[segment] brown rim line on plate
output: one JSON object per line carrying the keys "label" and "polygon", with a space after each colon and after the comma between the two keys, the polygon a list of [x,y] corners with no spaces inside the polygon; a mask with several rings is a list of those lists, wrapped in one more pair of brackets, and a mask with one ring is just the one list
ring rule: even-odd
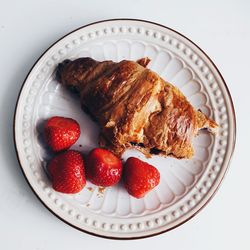
{"label": "brown rim line on plate", "polygon": [[[83,232],[96,236],[109,239],[137,239],[151,237],[166,232],[175,228],[181,225],[190,219],[198,213],[201,209],[205,207],[214,195],[218,189],[228,169],[233,152],[234,152],[236,136],[236,123],[235,112],[233,102],[229,91],[225,81],[223,77],[216,66],[207,54],[198,46],[192,41],[188,38],[175,30],[160,24],[153,22],[145,20],[139,19],[119,18],[117,19],[111,19],[94,22],[80,27],[65,35],[52,44],[37,60],[34,64],[30,70],[23,83],[18,96],[15,108],[13,123],[13,138],[16,152],[18,161],[23,174],[25,178],[31,189],[44,206],[52,213],[58,218],[69,225]],[[89,26],[101,23],[107,22],[111,22],[114,21],[132,21],[152,24],[158,26],[162,27],[171,31],[177,34],[186,39],[191,43],[199,50],[200,50],[213,66],[216,70],[220,77],[223,83],[226,90],[233,113],[233,121],[232,128],[234,128],[233,135],[233,145],[231,154],[228,159],[226,171],[217,184],[214,191],[203,205],[191,216],[186,219],[180,223],[166,230],[161,231],[156,233],[144,236],[134,237],[112,237],[93,233],[82,229],[70,223],[61,217],[49,208],[45,203],[39,196],[35,191],[28,179],[21,164],[21,160],[20,159],[16,141],[16,133],[15,128],[18,104],[22,90],[27,79],[34,67],[37,63],[49,49],[51,49],[54,45],[67,36],[83,28],[89,27]]]}

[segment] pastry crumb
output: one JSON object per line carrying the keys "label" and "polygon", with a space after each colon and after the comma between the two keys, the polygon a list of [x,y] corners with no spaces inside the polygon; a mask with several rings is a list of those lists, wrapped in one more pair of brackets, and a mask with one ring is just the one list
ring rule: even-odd
{"label": "pastry crumb", "polygon": [[105,190],[105,187],[98,187],[98,192],[101,194],[103,194]]}
{"label": "pastry crumb", "polygon": [[93,188],[91,187],[87,187],[87,189],[91,192],[93,192]]}

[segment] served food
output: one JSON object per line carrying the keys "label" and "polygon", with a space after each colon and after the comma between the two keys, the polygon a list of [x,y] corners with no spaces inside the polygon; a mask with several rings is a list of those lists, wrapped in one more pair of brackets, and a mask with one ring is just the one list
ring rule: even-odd
{"label": "served food", "polygon": [[82,107],[99,125],[101,129],[99,142],[100,146],[108,149],[118,156],[121,156],[126,149],[135,147],[149,157],[153,154],[157,154],[166,156],[170,155],[177,158],[190,158],[194,155],[194,150],[192,146],[192,138],[197,135],[199,130],[205,128],[213,133],[219,125],[200,111],[195,110],[182,93],[175,87],[171,84],[165,81],[158,75],[146,67],[150,60],[147,58],[142,58],[136,62],[125,60],[117,63],[112,61],[107,61],[99,62],[89,58],[80,58],[73,61],[66,60],[58,65],[56,75],[57,80],[63,85],[75,91],[80,95]]}
{"label": "served food", "polygon": [[[57,191],[65,193],[76,193],[82,190],[86,183],[85,175],[93,184],[104,187],[112,186],[118,183],[123,175],[124,185],[129,194],[137,198],[141,198],[160,183],[160,173],[155,167],[134,157],[130,157],[123,166],[120,156],[127,148],[136,147],[148,157],[152,154],[169,155],[179,158],[191,158],[195,152],[192,146],[192,138],[197,134],[199,130],[205,128],[212,132],[219,126],[200,111],[196,111],[179,90],[146,67],[150,60],[144,57],[136,62],[125,60],[118,63],[110,61],[98,62],[90,58],[80,58],[73,61],[67,60],[58,65],[56,75],[58,81],[65,86],[79,93],[83,109],[99,124],[101,131],[99,143],[102,148],[95,148],[89,153],[85,164],[80,152],[73,150],[68,150],[54,157],[48,164],[48,171],[52,180],[52,186]],[[69,149],[78,139],[80,135],[80,127],[76,120],[69,118],[55,116],[49,119],[45,125],[45,139],[50,148],[55,152]]]}
{"label": "served food", "polygon": [[56,152],[70,148],[78,139],[80,135],[80,127],[78,123],[74,120],[70,118],[61,117],[57,116],[54,116],[47,121],[45,125],[45,139],[47,143],[54,152]]}
{"label": "served food", "polygon": [[56,156],[49,162],[48,167],[48,171],[50,176],[52,180],[52,186],[55,190],[59,192],[71,194],[80,192],[82,190],[86,183],[84,166],[84,162],[82,157],[80,153],[76,151],[72,150],[68,150]]}
{"label": "served food", "polygon": [[158,170],[153,166],[139,159],[134,157],[129,157],[124,166],[123,178],[125,187],[130,195],[134,196],[136,198],[142,198],[150,191],[158,185],[160,181],[160,174]]}
{"label": "served food", "polygon": [[121,160],[109,151],[105,149],[99,148],[94,148],[89,154],[87,158],[86,165],[86,173],[87,177],[93,184],[104,187],[111,186],[112,186],[118,183],[121,177],[122,173],[122,164]]}

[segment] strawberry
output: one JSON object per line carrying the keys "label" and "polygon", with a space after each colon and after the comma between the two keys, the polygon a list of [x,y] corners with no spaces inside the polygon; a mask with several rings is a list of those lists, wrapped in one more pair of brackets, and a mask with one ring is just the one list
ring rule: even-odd
{"label": "strawberry", "polygon": [[86,165],[86,173],[87,177],[92,183],[96,185],[105,187],[114,185],[119,182],[122,172],[122,164],[121,160],[108,150],[100,148],[97,148],[92,150],[89,154],[87,158]]}
{"label": "strawberry", "polygon": [[78,123],[74,120],[70,118],[66,118],[57,116],[55,116],[47,120],[47,121],[45,125],[45,140],[52,150],[56,152],[67,149],[73,145],[78,139],[80,135],[80,127]]}
{"label": "strawberry", "polygon": [[84,166],[84,162],[81,154],[77,151],[72,150],[68,150],[68,151],[61,153],[53,158],[48,165],[48,171],[52,180],[52,185],[55,190],[59,192],[71,194],[76,193],[82,190],[86,183]]}
{"label": "strawberry", "polygon": [[160,178],[160,174],[158,170],[153,166],[139,159],[134,157],[129,157],[131,158],[128,158],[124,166],[123,177],[125,187],[130,195],[134,196],[136,198],[140,198],[144,197],[146,193],[147,193],[159,184]]}

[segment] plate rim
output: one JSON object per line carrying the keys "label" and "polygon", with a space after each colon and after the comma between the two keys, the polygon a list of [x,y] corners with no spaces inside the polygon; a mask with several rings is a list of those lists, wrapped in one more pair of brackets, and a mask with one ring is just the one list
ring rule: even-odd
{"label": "plate rim", "polygon": [[[107,239],[120,240],[130,240],[141,239],[151,237],[162,234],[166,232],[174,229],[180,226],[188,221],[200,212],[211,200],[217,192],[224,178],[228,171],[235,148],[237,127],[236,126],[236,117],[235,110],[231,94],[225,80],[217,67],[210,57],[194,42],[190,39],[181,33],[170,27],[163,25],[159,23],[143,19],[125,18],[116,18],[112,19],[106,19],[90,23],[79,27],[69,32],[58,39],[49,46],[38,58],[31,67],[22,84],[18,94],[17,99],[15,106],[13,118],[13,139],[17,160],[23,175],[26,181],[30,187],[32,191],[38,199],[51,213],[65,223],[74,228],[82,232],[95,236]],[[232,110],[232,119],[233,133],[232,138],[233,144],[231,153],[229,156],[228,162],[225,171],[221,177],[221,179],[215,188],[214,192],[210,196],[207,200],[196,212],[186,219],[178,224],[170,228],[161,231],[156,233],[152,233],[144,236],[126,237],[108,236],[91,232],[81,228],[74,225],[68,221],[61,217],[48,206],[40,197],[36,192],[32,186],[26,175],[20,160],[19,153],[17,146],[16,137],[16,126],[17,110],[21,94],[25,85],[25,83],[33,69],[41,58],[56,44],[63,39],[69,35],[77,31],[82,29],[96,24],[108,22],[112,22],[113,21],[132,21],[146,23],[162,27],[169,30],[186,39],[204,54],[204,55],[213,66],[220,77],[225,88]]]}

